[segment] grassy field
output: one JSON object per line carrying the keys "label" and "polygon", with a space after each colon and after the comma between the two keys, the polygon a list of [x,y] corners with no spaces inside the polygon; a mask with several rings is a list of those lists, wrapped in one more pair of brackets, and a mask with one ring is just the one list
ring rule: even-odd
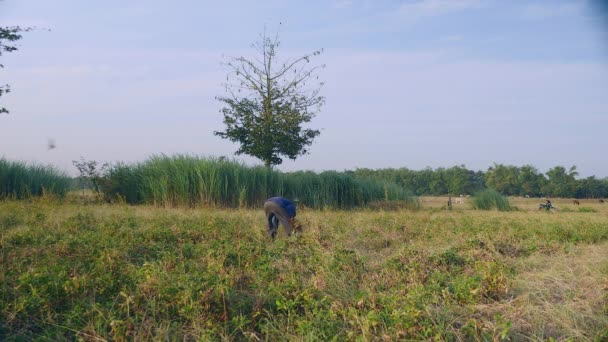
{"label": "grassy field", "polygon": [[372,341],[423,340],[608,340],[608,205],[584,199],[578,207],[569,200],[554,200],[557,212],[537,211],[541,199],[511,199],[512,212],[472,210],[468,198],[446,211],[447,197],[421,198],[422,210],[375,210],[339,211],[299,210],[298,217],[305,227],[304,233],[271,243],[265,234],[263,210],[231,209],[175,209],[115,204],[83,204],[77,197],[58,200],[44,198],[26,201],[0,200],[0,340],[240,340],[353,340]]}

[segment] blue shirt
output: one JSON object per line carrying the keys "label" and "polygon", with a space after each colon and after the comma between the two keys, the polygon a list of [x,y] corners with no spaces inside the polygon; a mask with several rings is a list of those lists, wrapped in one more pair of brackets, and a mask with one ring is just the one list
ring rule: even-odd
{"label": "blue shirt", "polygon": [[291,217],[295,217],[296,215],[296,207],[294,203],[287,199],[283,197],[273,197],[266,200],[273,202],[277,204],[286,211],[290,218]]}

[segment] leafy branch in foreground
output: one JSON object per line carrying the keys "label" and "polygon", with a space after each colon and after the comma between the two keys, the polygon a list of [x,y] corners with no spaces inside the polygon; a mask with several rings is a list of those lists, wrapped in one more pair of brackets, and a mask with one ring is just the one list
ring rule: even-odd
{"label": "leafy branch in foreground", "polygon": [[[13,26],[11,27],[0,27],[0,57],[5,53],[9,53],[18,50],[16,44],[22,37],[20,33],[29,31],[33,28],[22,28],[18,26]],[[7,83],[6,85],[0,87],[0,97],[6,93],[10,93],[10,87]],[[0,107],[0,113],[10,113],[5,107]],[[0,64],[0,68],[4,68],[4,64]]]}

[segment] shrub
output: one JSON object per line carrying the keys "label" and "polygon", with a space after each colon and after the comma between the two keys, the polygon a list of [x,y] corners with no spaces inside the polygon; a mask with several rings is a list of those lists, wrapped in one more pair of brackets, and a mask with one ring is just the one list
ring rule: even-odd
{"label": "shrub", "polygon": [[496,209],[500,211],[507,211],[511,210],[508,199],[507,197],[502,195],[494,189],[489,188],[478,193],[474,196],[472,201],[474,208],[481,210],[487,210]]}

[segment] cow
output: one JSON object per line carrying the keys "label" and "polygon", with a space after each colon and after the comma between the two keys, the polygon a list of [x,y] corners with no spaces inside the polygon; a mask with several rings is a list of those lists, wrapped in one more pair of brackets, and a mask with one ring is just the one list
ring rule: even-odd
{"label": "cow", "polygon": [[580,205],[580,202],[577,200],[573,200],[573,204],[576,205]]}

